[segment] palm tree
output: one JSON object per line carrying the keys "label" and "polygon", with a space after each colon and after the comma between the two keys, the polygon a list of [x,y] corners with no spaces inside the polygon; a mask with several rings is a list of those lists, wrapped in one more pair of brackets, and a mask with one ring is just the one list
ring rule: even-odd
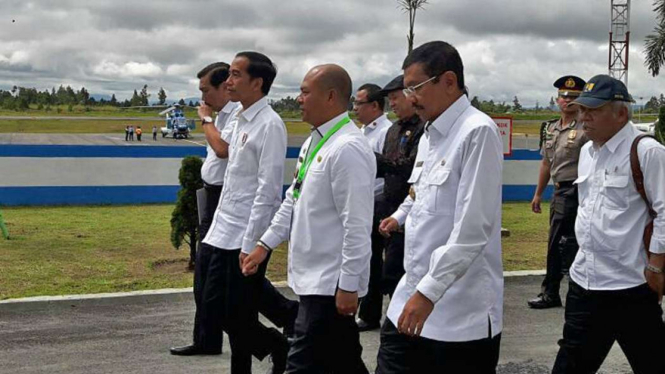
{"label": "palm tree", "polygon": [[661,67],[665,64],[665,0],[654,0],[654,11],[657,16],[657,23],[654,29],[654,33],[645,37],[645,53],[646,55],[645,64],[649,71],[654,77],[658,75]]}
{"label": "palm tree", "polygon": [[426,3],[427,5],[427,0],[398,0],[399,7],[403,9],[405,13],[409,13],[409,34],[407,35],[408,45],[408,53],[410,54],[413,48],[414,34],[414,28],[416,15],[416,11],[421,8],[423,8]]}

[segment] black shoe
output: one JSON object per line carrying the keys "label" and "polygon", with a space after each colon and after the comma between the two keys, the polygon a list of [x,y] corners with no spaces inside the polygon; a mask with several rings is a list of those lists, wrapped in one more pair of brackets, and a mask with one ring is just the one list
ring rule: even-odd
{"label": "black shoe", "polygon": [[534,299],[528,301],[528,307],[535,309],[544,309],[557,307],[561,307],[562,303],[560,297],[551,297],[545,294],[541,293]]}
{"label": "black shoe", "polygon": [[380,324],[379,322],[373,323],[368,323],[363,320],[359,318],[355,321],[358,327],[359,332],[362,332],[375,330],[380,328]]}
{"label": "black shoe", "polygon": [[270,359],[272,363],[272,367],[268,370],[267,374],[282,374],[285,372],[288,352],[289,346],[288,344],[282,344],[279,348],[272,352]]}
{"label": "black shoe", "polygon": [[206,355],[218,355],[222,354],[221,349],[204,349],[194,345],[188,345],[186,346],[178,347],[174,347],[170,348],[170,352],[172,355],[183,356]]}

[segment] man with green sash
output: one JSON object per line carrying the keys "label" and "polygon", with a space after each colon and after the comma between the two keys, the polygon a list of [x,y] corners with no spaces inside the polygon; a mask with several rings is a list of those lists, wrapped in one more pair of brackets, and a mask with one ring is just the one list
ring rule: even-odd
{"label": "man with green sash", "polygon": [[296,177],[266,233],[262,236],[253,252],[243,261],[243,274],[252,275],[267,258],[270,251],[284,241],[289,240],[288,277],[289,285],[300,298],[300,306],[287,362],[287,373],[369,373],[362,360],[358,328],[354,320],[359,298],[367,295],[371,252],[370,234],[372,225],[376,164],[375,157],[366,139],[348,116],[347,110],[351,94],[351,79],[344,69],[336,65],[321,65],[311,69],[304,78],[298,100],[302,110],[304,121],[312,125],[312,135],[303,144],[296,170]]}

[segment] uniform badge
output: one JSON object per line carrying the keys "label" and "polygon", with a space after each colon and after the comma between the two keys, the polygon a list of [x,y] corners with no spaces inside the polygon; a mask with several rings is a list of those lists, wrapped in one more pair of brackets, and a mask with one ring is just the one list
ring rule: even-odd
{"label": "uniform badge", "polygon": [[243,133],[241,142],[243,146],[246,142],[248,137],[248,134],[247,133]]}
{"label": "uniform badge", "polygon": [[300,160],[298,161],[302,163],[304,160],[302,156],[301,157],[300,156],[298,160]]}
{"label": "uniform badge", "polygon": [[416,197],[416,195],[415,190],[413,186],[411,186],[409,190],[409,195],[412,199],[413,200],[415,201]]}
{"label": "uniform badge", "polygon": [[320,163],[322,160],[322,156],[318,156],[317,161]]}
{"label": "uniform badge", "polygon": [[442,159],[441,164],[441,166],[444,166],[446,164],[446,160],[444,159]]}
{"label": "uniform badge", "polygon": [[570,140],[574,140],[576,138],[577,134],[577,130],[571,130],[568,136],[569,141]]}
{"label": "uniform badge", "polygon": [[423,165],[423,161],[418,161],[415,166],[416,167],[422,167]]}
{"label": "uniform badge", "polygon": [[411,131],[409,130],[407,130],[405,134],[408,138],[411,134]]}
{"label": "uniform badge", "polygon": [[573,78],[568,78],[565,83],[565,87],[568,88],[574,88],[575,86],[575,82]]}

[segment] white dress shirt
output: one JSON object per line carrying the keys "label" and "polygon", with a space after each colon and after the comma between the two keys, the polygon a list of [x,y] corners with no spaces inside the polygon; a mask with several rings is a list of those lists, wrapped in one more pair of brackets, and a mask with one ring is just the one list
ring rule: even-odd
{"label": "white dress shirt", "polygon": [[392,216],[401,224],[405,223],[405,243],[404,264],[406,272],[399,283],[389,306],[387,316],[396,325],[406,303],[417,290],[435,304],[433,312],[426,321],[421,336],[438,341],[471,341],[495,336],[502,331],[503,299],[503,279],[501,249],[502,157],[502,143],[497,125],[487,116],[471,106],[466,96],[462,96],[433,122],[428,124],[419,144],[415,166],[409,181],[415,189],[415,201],[409,196]]}
{"label": "white dress shirt", "polygon": [[[576,283],[587,290],[617,290],[635,287],[645,283],[644,271],[647,264],[647,258],[643,243],[643,231],[650,219],[646,205],[635,187],[630,165],[630,148],[634,139],[641,133],[630,122],[601,147],[597,147],[591,142],[586,143],[580,153],[577,184],[579,192],[579,205],[575,228],[579,249],[570,271],[570,277]],[[665,253],[665,148],[653,139],[643,139],[638,146],[638,155],[643,173],[646,193],[658,215],[654,222],[654,231],[650,245],[650,253]]]}
{"label": "white dress shirt", "polygon": [[[289,285],[297,295],[334,295],[337,287],[350,292],[357,291],[360,298],[367,293],[371,252],[371,234],[373,210],[373,186],[376,169],[376,161],[367,141],[353,122],[349,122],[331,137],[322,147],[313,161],[302,184],[300,198],[294,201],[293,194],[293,185],[288,189],[285,199],[267,231],[260,240],[272,248],[289,239],[288,274]],[[343,113],[318,128],[323,135],[349,114]],[[309,148],[315,146],[311,137],[303,144],[297,168],[303,162]]]}
{"label": "white dress shirt", "polygon": [[[212,147],[208,143],[207,148],[207,154],[201,170],[201,174],[203,181],[210,185],[222,185],[227,165],[228,159],[219,158]],[[220,133],[220,138],[223,131],[235,114],[234,112],[242,107],[239,103],[229,101],[218,114],[215,120],[215,126]]]}
{"label": "white dress shirt", "polygon": [[238,112],[229,141],[229,159],[220,201],[210,228],[203,242],[214,247],[231,250],[241,248],[244,253],[250,253],[254,248],[261,234],[268,228],[271,219],[280,204],[283,190],[283,171],[286,153],[287,141],[286,129],[284,123],[277,113],[269,106],[265,97],[248,108]]}
{"label": "white dress shirt", "polygon": [[[381,154],[383,153],[387,131],[394,124],[388,119],[386,114],[384,114],[368,124],[362,126],[361,130],[363,134],[368,140],[373,152]],[[377,197],[383,195],[384,185],[384,178],[375,178],[374,196]]]}

